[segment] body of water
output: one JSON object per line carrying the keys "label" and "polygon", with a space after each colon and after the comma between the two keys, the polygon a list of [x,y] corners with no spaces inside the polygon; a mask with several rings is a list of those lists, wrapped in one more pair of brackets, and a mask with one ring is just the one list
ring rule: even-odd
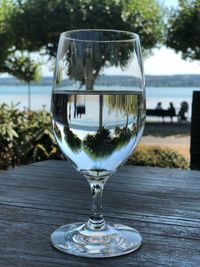
{"label": "body of water", "polygon": [[[162,107],[166,110],[169,106],[169,102],[173,102],[177,112],[179,111],[180,105],[182,101],[188,101],[189,106],[188,118],[192,117],[191,116],[192,92],[196,90],[200,91],[200,88],[190,87],[146,87],[147,104],[147,108],[151,109],[156,107],[158,102],[162,102]],[[28,89],[26,85],[14,86],[6,86],[1,85],[0,88],[0,104],[3,103],[11,104],[11,102],[15,103],[19,103],[18,107],[23,109],[27,107],[28,99]],[[48,110],[50,109],[51,93],[51,86],[31,86],[31,108],[34,110],[42,109],[44,106]]]}

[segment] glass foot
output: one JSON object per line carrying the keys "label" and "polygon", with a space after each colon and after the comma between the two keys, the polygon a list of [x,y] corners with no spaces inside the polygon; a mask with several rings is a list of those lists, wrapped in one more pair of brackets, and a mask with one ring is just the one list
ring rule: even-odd
{"label": "glass foot", "polygon": [[65,225],[61,227],[51,234],[51,242],[54,247],[66,253],[79,256],[98,258],[119,256],[134,251],[140,247],[142,243],[142,238],[139,232],[127,226],[119,224],[115,224],[111,225],[106,224],[103,230],[99,230],[93,231],[87,228],[87,224],[78,223],[71,224]]}

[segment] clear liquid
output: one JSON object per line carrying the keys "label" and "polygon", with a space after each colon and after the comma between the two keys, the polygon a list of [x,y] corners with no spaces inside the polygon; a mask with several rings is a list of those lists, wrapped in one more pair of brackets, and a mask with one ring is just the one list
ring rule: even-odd
{"label": "clear liquid", "polygon": [[145,118],[145,104],[144,95],[139,92],[100,92],[102,91],[94,92],[80,92],[58,91],[53,94],[52,99],[53,130],[59,146],[66,157],[72,161],[76,168],[86,176],[100,177],[107,176],[115,172],[118,167],[122,165],[133,152],[142,135]]}

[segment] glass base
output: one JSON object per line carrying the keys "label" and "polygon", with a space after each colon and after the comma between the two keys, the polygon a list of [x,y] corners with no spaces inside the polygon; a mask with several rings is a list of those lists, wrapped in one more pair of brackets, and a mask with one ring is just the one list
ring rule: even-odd
{"label": "glass base", "polygon": [[118,256],[129,253],[136,250],[141,246],[142,242],[142,238],[139,232],[127,226],[119,224],[115,224],[111,225],[106,224],[103,230],[91,230],[86,226],[88,224],[78,223],[71,224],[65,225],[61,227],[51,234],[51,242],[54,247],[66,253],[79,256],[98,258],[111,257]]}

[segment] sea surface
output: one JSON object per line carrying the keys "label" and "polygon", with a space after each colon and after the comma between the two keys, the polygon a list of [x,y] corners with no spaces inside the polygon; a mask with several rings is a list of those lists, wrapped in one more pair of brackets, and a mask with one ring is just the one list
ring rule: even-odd
{"label": "sea surface", "polygon": [[[189,105],[188,118],[192,117],[191,116],[192,92],[195,91],[200,91],[200,88],[194,87],[146,87],[146,94],[147,108],[151,109],[155,108],[158,102],[162,102],[162,107],[166,109],[169,107],[169,103],[173,102],[177,112],[179,111],[180,105],[182,101],[187,101]],[[23,109],[27,108],[28,98],[28,89],[26,85],[12,86],[4,85],[0,85],[0,104],[4,103],[11,104],[11,103],[18,104],[19,109]],[[36,110],[45,108],[49,111],[50,110],[51,92],[51,86],[43,85],[45,86],[31,86],[31,109]]]}

